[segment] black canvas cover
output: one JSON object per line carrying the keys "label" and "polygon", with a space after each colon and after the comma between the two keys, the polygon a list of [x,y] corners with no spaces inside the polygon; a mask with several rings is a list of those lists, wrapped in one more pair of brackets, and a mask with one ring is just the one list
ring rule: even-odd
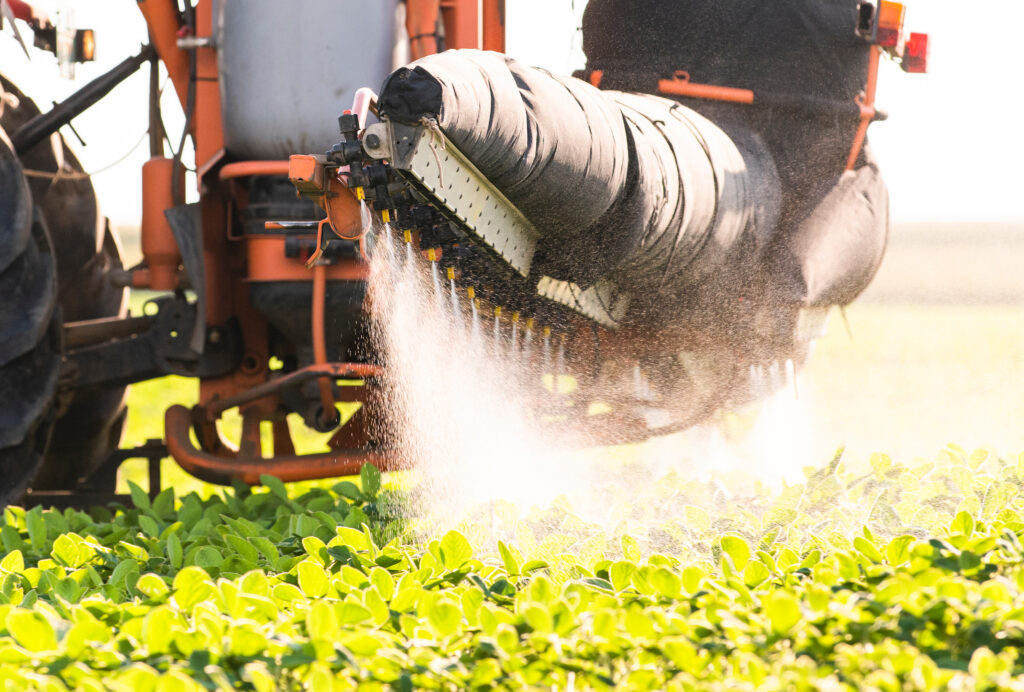
{"label": "black canvas cover", "polygon": [[[685,70],[694,82],[749,89],[759,94],[779,94],[852,105],[864,88],[871,47],[855,34],[858,0],[589,0],[583,22],[583,43],[588,69],[603,71],[602,86],[620,89],[655,91],[658,80]],[[865,288],[879,264],[888,233],[888,191],[866,145],[854,174],[843,171],[858,122],[856,113],[820,112],[780,107],[758,107],[684,98],[678,99],[732,133],[753,132],[765,143],[781,182],[782,208],[769,251],[762,254],[756,267],[768,292],[780,303],[810,305],[846,304]]]}
{"label": "black canvas cover", "polygon": [[380,113],[404,122],[419,122],[423,117],[436,119],[443,131],[489,180],[507,195],[534,224],[542,227],[549,236],[564,237],[594,224],[613,202],[625,182],[628,160],[625,126],[619,109],[596,89],[572,77],[559,77],[494,52],[459,50],[428,56],[392,74],[384,83],[378,100]]}
{"label": "black canvas cover", "polygon": [[408,123],[435,118],[447,137],[532,221],[542,235],[532,272],[587,285],[603,278],[635,291],[681,290],[698,282],[729,261],[743,239],[757,240],[758,228],[770,235],[778,209],[778,181],[764,146],[748,132],[732,138],[713,123],[680,104],[656,96],[602,91],[578,79],[556,76],[495,53],[461,50],[429,56],[391,75],[380,92],[380,113]]}
{"label": "black canvas cover", "polygon": [[889,194],[877,165],[868,151],[865,155],[866,163],[853,171],[845,172],[806,217],[780,235],[765,256],[762,264],[771,272],[774,301],[785,304],[802,304],[816,306],[847,305],[869,284],[882,260],[889,229]]}
{"label": "black canvas cover", "polygon": [[583,19],[583,45],[589,68],[611,71],[626,70],[668,76],[677,70],[687,71],[695,82],[850,100],[862,89],[868,58],[868,45],[855,35],[858,0],[589,0]]}
{"label": "black canvas cover", "polygon": [[784,185],[785,217],[806,216],[813,208],[806,191],[822,180],[833,186],[842,173],[859,118],[853,103],[864,88],[870,51],[869,44],[855,34],[858,0],[590,0],[582,24],[588,69],[603,71],[603,88],[655,92],[658,79],[671,77],[676,70],[686,71],[693,82],[753,90],[757,93],[812,99],[847,106],[845,112],[739,105],[696,99],[678,99],[718,123],[737,120],[763,137],[773,156]]}

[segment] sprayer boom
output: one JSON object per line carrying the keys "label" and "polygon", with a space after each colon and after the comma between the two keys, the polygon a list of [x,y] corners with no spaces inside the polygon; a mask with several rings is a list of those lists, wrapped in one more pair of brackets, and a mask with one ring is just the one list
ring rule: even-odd
{"label": "sprayer boom", "polygon": [[396,124],[386,117],[381,122],[367,127],[362,138],[363,147],[369,159],[389,162],[391,170],[410,183],[427,204],[437,209],[463,232],[488,248],[523,277],[528,277],[539,234],[531,222],[434,126]]}

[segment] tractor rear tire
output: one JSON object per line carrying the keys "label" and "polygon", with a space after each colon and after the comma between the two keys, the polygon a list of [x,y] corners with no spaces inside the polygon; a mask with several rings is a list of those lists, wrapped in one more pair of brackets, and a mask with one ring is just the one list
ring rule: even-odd
{"label": "tractor rear tire", "polygon": [[0,506],[16,501],[27,487],[41,464],[55,421],[54,399],[61,356],[61,324],[57,302],[56,266],[47,230],[41,214],[34,206],[21,166],[4,132],[0,127],[0,247],[0,366]]}
{"label": "tractor rear tire", "polygon": [[[110,271],[122,268],[120,244],[115,233],[101,213],[92,183],[80,163],[58,134],[18,155],[21,166],[32,173],[27,180],[31,203],[38,210],[44,230],[51,242],[47,250],[56,275],[57,338],[59,342],[60,323],[126,315],[127,289],[115,287],[107,278]],[[56,399],[51,394],[49,407],[44,416],[56,425],[31,487],[38,490],[73,489],[79,479],[86,477],[118,447],[126,418],[125,387],[73,391]],[[0,124],[6,132],[14,132],[40,112],[36,105],[9,81],[0,76],[0,84],[6,97]],[[0,417],[15,402],[0,399]],[[35,380],[41,383],[44,373],[38,372]],[[0,475],[0,486],[7,483]]]}

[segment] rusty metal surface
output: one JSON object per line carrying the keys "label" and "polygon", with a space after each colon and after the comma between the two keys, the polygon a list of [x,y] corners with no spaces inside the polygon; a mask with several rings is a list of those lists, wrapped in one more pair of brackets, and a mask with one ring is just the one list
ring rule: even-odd
{"label": "rusty metal surface", "polygon": [[230,484],[234,479],[249,484],[259,484],[261,475],[268,474],[287,482],[358,474],[364,464],[372,464],[382,471],[400,470],[406,467],[397,456],[383,451],[369,450],[336,450],[323,454],[281,456],[265,459],[256,455],[225,457],[202,451],[194,445],[189,434],[192,424],[192,412],[184,406],[176,405],[168,409],[165,416],[165,431],[167,447],[171,455],[183,469],[200,479],[211,483]]}

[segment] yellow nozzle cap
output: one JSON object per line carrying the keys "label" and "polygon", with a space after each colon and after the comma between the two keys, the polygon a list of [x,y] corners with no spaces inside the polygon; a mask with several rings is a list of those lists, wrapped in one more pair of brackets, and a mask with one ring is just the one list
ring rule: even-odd
{"label": "yellow nozzle cap", "polygon": [[518,311],[514,311],[512,315],[512,322],[514,323],[518,323],[520,318],[520,314]]}
{"label": "yellow nozzle cap", "polygon": [[390,212],[387,208],[381,211],[381,218],[384,223],[389,223],[391,219]]}
{"label": "yellow nozzle cap", "polygon": [[544,327],[543,329],[543,333],[544,337],[550,337],[551,333],[551,328],[549,327]]}
{"label": "yellow nozzle cap", "polygon": [[526,327],[528,330],[532,330],[534,326],[534,318],[531,317],[526,319]]}
{"label": "yellow nozzle cap", "polygon": [[427,250],[427,254],[429,261],[434,262],[437,260],[436,254],[436,250],[433,248],[431,248]]}
{"label": "yellow nozzle cap", "polygon": [[359,186],[355,188],[355,194],[357,199],[361,201],[365,199],[365,192],[363,186]]}
{"label": "yellow nozzle cap", "polygon": [[474,287],[471,286],[467,288],[467,295],[470,300],[474,300],[475,298],[475,291]]}
{"label": "yellow nozzle cap", "polygon": [[502,313],[502,308],[499,306],[495,306],[494,311],[494,313],[496,317],[500,317]]}
{"label": "yellow nozzle cap", "polygon": [[448,267],[446,271],[446,275],[449,281],[450,280],[454,280],[455,276],[455,272],[454,267]]}
{"label": "yellow nozzle cap", "polygon": [[403,236],[404,242],[409,243],[410,243],[412,238],[411,234],[411,230],[404,230],[403,232]]}

